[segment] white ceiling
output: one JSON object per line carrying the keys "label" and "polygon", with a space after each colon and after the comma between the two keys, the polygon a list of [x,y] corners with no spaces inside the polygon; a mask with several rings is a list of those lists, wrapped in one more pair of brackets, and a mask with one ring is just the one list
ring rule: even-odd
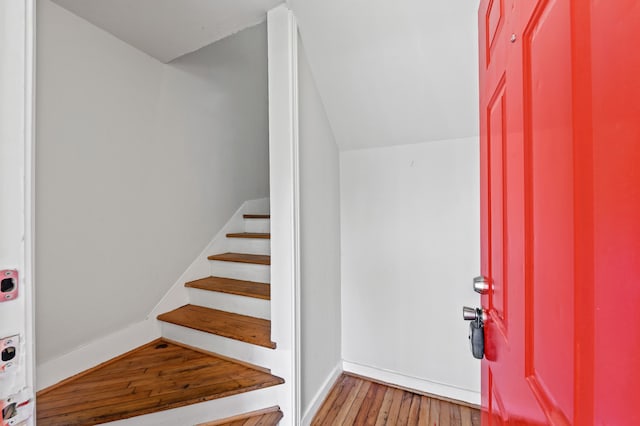
{"label": "white ceiling", "polygon": [[309,62],[337,141],[342,150],[413,143],[478,135],[478,82],[477,12],[479,0],[287,0],[297,18]]}
{"label": "white ceiling", "polygon": [[282,0],[53,0],[58,4],[131,45],[166,63],[180,56],[198,49],[240,30],[258,23],[265,19],[266,12],[282,2]]}
{"label": "white ceiling", "polygon": [[[306,53],[336,139],[342,150],[416,143],[426,141],[478,136],[478,92],[477,11],[479,0],[286,0],[297,17]],[[268,11],[283,0],[53,0],[62,6],[163,62],[169,61],[261,21]]]}

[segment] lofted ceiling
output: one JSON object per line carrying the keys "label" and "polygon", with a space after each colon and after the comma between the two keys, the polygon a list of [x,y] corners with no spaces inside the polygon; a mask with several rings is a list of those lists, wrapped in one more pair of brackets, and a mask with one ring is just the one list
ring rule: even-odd
{"label": "lofted ceiling", "polygon": [[421,142],[474,136],[478,135],[478,76],[477,18],[479,0],[287,0],[296,15],[307,56],[337,142],[343,150]]}
{"label": "lofted ceiling", "polygon": [[282,0],[53,0],[54,2],[131,45],[165,63],[183,55],[199,49],[231,34],[265,20],[266,12],[282,2]]}

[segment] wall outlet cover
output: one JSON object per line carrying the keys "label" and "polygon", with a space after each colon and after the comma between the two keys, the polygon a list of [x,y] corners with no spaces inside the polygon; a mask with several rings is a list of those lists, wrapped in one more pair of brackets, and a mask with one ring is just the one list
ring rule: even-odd
{"label": "wall outlet cover", "polygon": [[19,289],[19,275],[17,269],[6,269],[4,270],[0,270],[0,302],[4,302],[13,300],[18,297]]}

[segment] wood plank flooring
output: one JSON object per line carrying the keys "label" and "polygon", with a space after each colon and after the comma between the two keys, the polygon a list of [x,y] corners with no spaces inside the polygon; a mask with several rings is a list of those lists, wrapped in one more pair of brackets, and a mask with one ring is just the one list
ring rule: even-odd
{"label": "wood plank flooring", "polygon": [[281,412],[279,407],[271,407],[271,408],[254,412],[239,416],[236,416],[232,418],[206,423],[197,426],[276,426],[283,417],[283,413]]}
{"label": "wood plank flooring", "polygon": [[39,426],[55,426],[94,425],[188,405],[281,384],[284,380],[270,374],[234,362],[159,339],[121,356],[42,391],[37,394],[37,422]]}
{"label": "wood plank flooring", "polygon": [[270,255],[262,255],[239,253],[226,253],[208,256],[208,260],[217,260],[222,261],[244,263],[266,265],[270,265]]}
{"label": "wood plank flooring", "polygon": [[211,276],[209,277],[189,282],[184,285],[187,287],[195,288],[203,290],[213,291],[250,297],[266,300],[270,300],[270,285],[266,283],[263,283]]}
{"label": "wood plank flooring", "polygon": [[159,315],[156,319],[163,321],[205,332],[219,335],[225,337],[273,349],[276,349],[276,344],[271,341],[271,322],[268,320],[217,310],[195,305],[186,305],[172,311]]}
{"label": "wood plank flooring", "polygon": [[312,422],[312,425],[354,425],[443,426],[480,426],[480,411],[471,407],[433,398],[408,391],[388,386],[344,373],[338,380],[332,389]]}

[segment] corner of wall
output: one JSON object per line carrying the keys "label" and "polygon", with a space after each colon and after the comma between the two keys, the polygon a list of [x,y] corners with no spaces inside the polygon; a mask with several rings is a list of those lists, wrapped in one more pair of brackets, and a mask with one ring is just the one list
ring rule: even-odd
{"label": "corner of wall", "polygon": [[114,333],[104,336],[85,345],[73,349],[69,352],[61,356],[40,364],[36,368],[36,390],[40,391],[83,371],[96,366],[132,349],[160,337],[160,328],[152,322],[146,320],[131,325]]}
{"label": "corner of wall", "polygon": [[205,247],[192,263],[170,288],[165,295],[151,311],[145,319],[154,321],[159,314],[175,309],[188,303],[188,294],[186,289],[184,283],[208,276],[210,275],[210,263],[207,257],[212,253],[221,251],[225,248],[226,234],[236,231],[243,228],[243,215],[249,213],[257,211],[263,212],[269,210],[269,198],[261,198],[263,199],[249,200],[244,202],[221,229],[212,239],[209,244]]}
{"label": "corner of wall", "polygon": [[301,422],[301,426],[306,426],[310,425],[314,417],[315,416],[343,371],[342,360],[333,368],[333,369],[327,377],[312,399],[310,404],[303,414]]}

